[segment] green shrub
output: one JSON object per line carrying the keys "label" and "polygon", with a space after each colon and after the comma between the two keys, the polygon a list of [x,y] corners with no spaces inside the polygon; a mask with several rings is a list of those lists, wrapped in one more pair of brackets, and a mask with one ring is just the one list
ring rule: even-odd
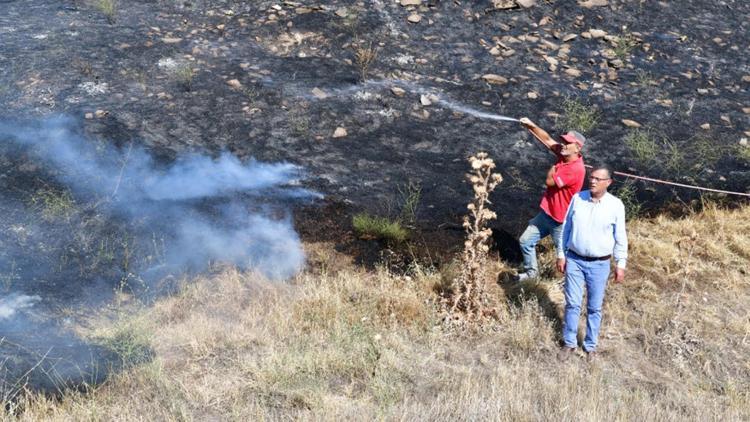
{"label": "green shrub", "polygon": [[600,117],[600,113],[597,108],[591,105],[583,103],[573,98],[568,98],[562,103],[563,115],[557,120],[557,129],[565,131],[574,130],[586,134],[598,124]]}
{"label": "green shrub", "polygon": [[627,134],[624,140],[625,143],[635,158],[640,162],[649,163],[655,160],[659,152],[659,148],[654,137],[650,132],[643,130],[634,130]]}
{"label": "green shrub", "polygon": [[98,10],[104,14],[107,20],[110,24],[114,23],[116,19],[117,9],[117,0],[94,0],[94,5]]}
{"label": "green shrub", "polygon": [[404,228],[398,220],[392,221],[388,218],[371,216],[364,213],[354,215],[352,222],[355,231],[360,237],[374,239],[379,239],[399,243],[405,241],[408,235],[408,231]]}

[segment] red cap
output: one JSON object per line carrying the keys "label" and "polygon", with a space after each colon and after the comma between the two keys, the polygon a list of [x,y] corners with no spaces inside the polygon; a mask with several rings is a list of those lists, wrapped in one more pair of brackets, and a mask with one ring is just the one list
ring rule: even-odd
{"label": "red cap", "polygon": [[565,134],[561,135],[561,138],[565,141],[569,143],[575,143],[579,145],[579,147],[583,147],[584,144],[586,140],[584,136],[578,132],[576,131],[570,131]]}

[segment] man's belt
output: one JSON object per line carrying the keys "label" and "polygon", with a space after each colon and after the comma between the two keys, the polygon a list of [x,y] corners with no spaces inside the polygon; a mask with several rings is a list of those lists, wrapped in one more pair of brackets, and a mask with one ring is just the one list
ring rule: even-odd
{"label": "man's belt", "polygon": [[574,258],[579,259],[585,261],[601,261],[608,260],[611,258],[611,254],[609,255],[598,257],[589,257],[580,255],[576,253],[569,249],[568,253]]}

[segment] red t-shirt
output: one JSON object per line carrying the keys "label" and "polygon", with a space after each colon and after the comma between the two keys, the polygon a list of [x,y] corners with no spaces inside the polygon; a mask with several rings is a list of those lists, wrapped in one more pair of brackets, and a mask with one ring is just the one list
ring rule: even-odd
{"label": "red t-shirt", "polygon": [[585,169],[582,155],[576,160],[568,163],[564,162],[563,157],[558,154],[558,160],[555,166],[555,174],[554,179],[556,186],[547,187],[542,199],[540,206],[544,212],[557,222],[562,223],[566,215],[572,196],[579,192],[583,185],[585,177]]}

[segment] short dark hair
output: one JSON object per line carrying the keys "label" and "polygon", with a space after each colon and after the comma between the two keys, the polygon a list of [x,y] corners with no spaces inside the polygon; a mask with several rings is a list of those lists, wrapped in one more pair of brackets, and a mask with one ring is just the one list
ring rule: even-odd
{"label": "short dark hair", "polygon": [[600,170],[604,170],[608,173],[608,177],[613,180],[614,180],[614,174],[611,168],[608,164],[604,163],[596,163],[592,166],[591,170],[592,174],[595,171]]}

